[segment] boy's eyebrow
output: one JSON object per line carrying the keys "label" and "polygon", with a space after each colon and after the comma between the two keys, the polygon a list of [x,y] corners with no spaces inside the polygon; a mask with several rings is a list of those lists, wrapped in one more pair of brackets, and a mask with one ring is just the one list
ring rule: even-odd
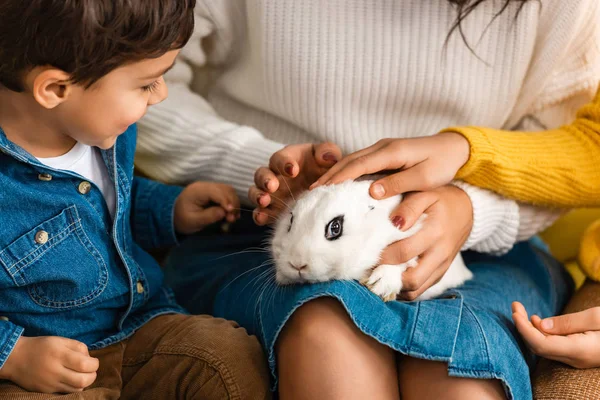
{"label": "boy's eyebrow", "polygon": [[145,77],[139,79],[141,80],[145,80],[154,79],[164,75],[165,74],[173,68],[176,62],[175,60],[169,67],[160,72],[156,74],[152,74],[152,75]]}

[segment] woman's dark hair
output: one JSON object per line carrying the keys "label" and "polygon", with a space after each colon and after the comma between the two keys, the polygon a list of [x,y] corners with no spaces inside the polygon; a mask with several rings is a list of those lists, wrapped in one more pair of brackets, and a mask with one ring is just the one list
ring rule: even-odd
{"label": "woman's dark hair", "polygon": [[71,74],[71,81],[88,87],[113,70],[123,65],[149,58],[156,58],[171,50],[183,47],[191,36],[194,26],[194,12],[195,0],[0,0],[0,85],[17,92],[23,92],[23,75],[37,66],[52,66]]}
{"label": "woman's dark hair", "polygon": [[[494,1],[492,0],[449,0],[447,1],[456,6],[458,16],[448,35],[446,40],[447,42],[453,33],[458,30],[463,40],[469,49],[474,53],[473,49],[467,41],[466,37],[462,29],[462,22],[473,10],[486,1]],[[505,12],[511,3],[520,3],[520,5],[515,16],[516,19],[526,3],[530,1],[540,1],[538,0],[504,0],[504,4],[494,16],[490,23],[494,21],[499,16]]]}

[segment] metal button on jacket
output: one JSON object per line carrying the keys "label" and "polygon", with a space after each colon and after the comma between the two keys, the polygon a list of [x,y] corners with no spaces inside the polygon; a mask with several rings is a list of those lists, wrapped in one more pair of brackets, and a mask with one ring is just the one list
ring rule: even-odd
{"label": "metal button on jacket", "polygon": [[90,183],[86,181],[82,181],[79,185],[78,188],[78,190],[81,194],[85,194],[84,195],[89,193],[92,187]]}
{"label": "metal button on jacket", "polygon": [[52,175],[46,173],[42,173],[38,175],[38,178],[39,180],[47,182],[52,180]]}
{"label": "metal button on jacket", "polygon": [[35,242],[38,244],[45,244],[47,241],[48,243],[49,235],[46,231],[44,231],[42,230],[42,231],[37,232],[35,235]]}
{"label": "metal button on jacket", "polygon": [[142,281],[138,281],[136,287],[137,285],[137,292],[138,294],[142,294],[144,291],[144,287],[142,283],[140,282]]}

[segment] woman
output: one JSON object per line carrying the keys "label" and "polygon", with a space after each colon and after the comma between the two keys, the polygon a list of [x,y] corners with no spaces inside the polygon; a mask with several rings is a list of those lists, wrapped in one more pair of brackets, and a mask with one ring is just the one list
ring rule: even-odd
{"label": "woman", "polygon": [[[199,3],[196,39],[184,49],[184,61],[173,69],[170,99],[141,123],[138,166],[152,177],[177,183],[208,176],[234,185],[240,194],[247,192],[256,177],[256,186],[250,189],[250,199],[263,208],[254,214],[261,225],[277,214],[277,199],[286,193],[284,175],[292,191],[303,191],[341,157],[339,146],[345,153],[361,150],[382,138],[431,136],[446,126],[474,124],[509,129],[556,126],[571,119],[575,109],[591,98],[600,67],[597,45],[599,8],[595,0],[559,1],[351,1],[288,0],[276,1],[231,1]],[[195,236],[173,254],[166,272],[182,302],[195,312],[205,311],[236,320],[261,337],[273,370],[278,372],[280,395],[285,398],[397,398],[400,392],[403,398],[531,398],[528,368],[532,360],[510,322],[510,299],[519,300],[532,312],[547,317],[562,308],[570,289],[560,267],[541,249],[524,242],[502,257],[465,254],[476,278],[437,301],[383,304],[358,285],[341,282],[281,289],[269,285],[265,255],[248,253],[218,259],[225,253],[246,248],[262,238],[238,225],[240,233],[216,238]],[[464,183],[414,195],[411,200],[432,216],[418,237],[392,245],[383,257],[398,262],[422,254],[421,265],[406,282],[405,300],[415,297],[438,279],[460,248],[504,254],[516,243],[547,227],[560,213],[518,203]],[[195,67],[208,64],[212,84],[203,86]],[[211,105],[187,87],[192,83],[197,93],[204,93]],[[458,11],[460,28],[452,30]],[[328,141],[336,144],[310,145]]]}

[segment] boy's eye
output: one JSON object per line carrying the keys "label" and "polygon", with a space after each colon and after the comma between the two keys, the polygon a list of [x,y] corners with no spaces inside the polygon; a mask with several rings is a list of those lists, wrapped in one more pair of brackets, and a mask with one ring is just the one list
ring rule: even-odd
{"label": "boy's eye", "polygon": [[144,92],[148,92],[152,93],[153,92],[157,89],[160,84],[161,83],[157,80],[146,86],[144,86],[141,88]]}
{"label": "boy's eye", "polygon": [[325,228],[325,238],[330,241],[335,240],[342,236],[343,230],[344,215],[342,215],[335,218],[329,222]]}

